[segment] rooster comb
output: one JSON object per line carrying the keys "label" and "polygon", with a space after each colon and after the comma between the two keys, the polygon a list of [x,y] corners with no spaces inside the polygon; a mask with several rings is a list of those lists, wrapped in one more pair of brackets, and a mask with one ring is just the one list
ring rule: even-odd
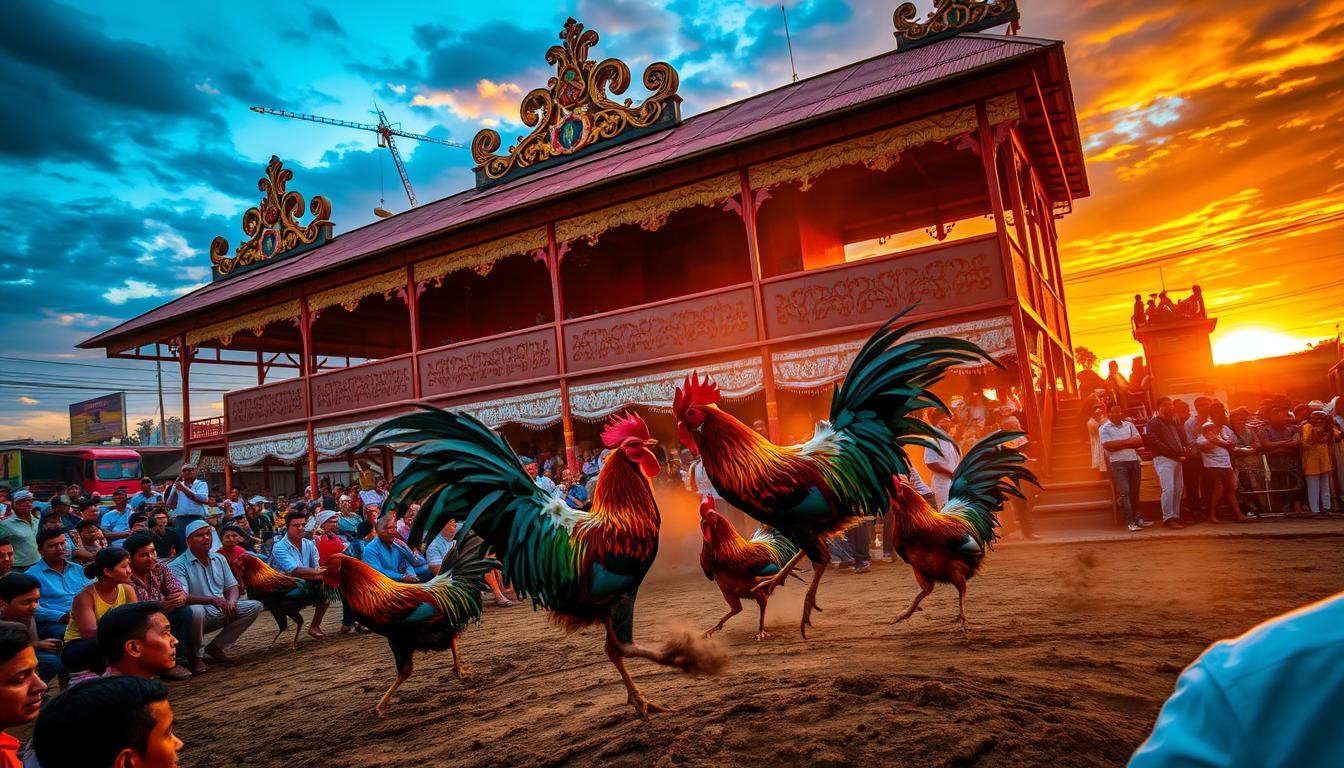
{"label": "rooster comb", "polygon": [[613,415],[608,421],[602,434],[602,440],[605,447],[609,449],[614,449],[627,439],[634,438],[643,441],[651,438],[646,424],[638,414],[629,411],[619,414]]}
{"label": "rooster comb", "polygon": [[717,405],[720,400],[720,390],[712,378],[707,373],[702,380],[697,371],[693,371],[676,390],[673,407],[674,415],[680,418],[691,405]]}

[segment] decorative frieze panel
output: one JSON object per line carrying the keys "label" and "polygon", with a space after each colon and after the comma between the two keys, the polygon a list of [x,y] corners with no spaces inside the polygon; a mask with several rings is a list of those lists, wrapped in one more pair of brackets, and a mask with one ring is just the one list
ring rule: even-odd
{"label": "decorative frieze panel", "polygon": [[217,342],[222,347],[228,347],[237,333],[247,331],[258,337],[262,336],[266,327],[272,323],[286,320],[297,321],[301,314],[301,301],[294,300],[187,332],[185,339],[188,346],[197,346],[210,342]]}
{"label": "decorative frieze panel", "polygon": [[568,370],[574,372],[621,364],[642,362],[679,354],[699,352],[755,341],[758,336],[751,288],[739,288],[728,291],[666,304],[567,323],[564,328]]}
{"label": "decorative frieze panel", "polygon": [[987,237],[915,253],[858,262],[839,268],[830,268],[772,281],[763,286],[767,331],[774,338],[884,321],[913,304],[918,304],[916,315],[974,305],[1007,297],[996,237]]}
{"label": "decorative frieze panel", "polygon": [[301,379],[293,379],[265,386],[227,394],[224,400],[229,433],[263,427],[273,424],[305,418],[304,383]]}
{"label": "decorative frieze panel", "polygon": [[626,378],[615,381],[572,386],[569,391],[572,415],[576,418],[599,422],[624,408],[636,405],[662,412],[670,412],[672,399],[676,389],[694,370],[713,377],[723,397],[730,400],[744,399],[762,390],[762,357],[754,356],[745,359],[662,372],[633,378]]}
{"label": "decorative frieze panel", "polygon": [[555,332],[549,327],[496,339],[429,352],[421,355],[418,362],[423,396],[428,397],[509,382],[520,381],[558,374],[558,358],[555,352]]}
{"label": "decorative frieze panel", "polygon": [[387,362],[377,362],[324,373],[312,379],[313,415],[317,416],[369,407],[413,399],[412,362],[408,357]]}

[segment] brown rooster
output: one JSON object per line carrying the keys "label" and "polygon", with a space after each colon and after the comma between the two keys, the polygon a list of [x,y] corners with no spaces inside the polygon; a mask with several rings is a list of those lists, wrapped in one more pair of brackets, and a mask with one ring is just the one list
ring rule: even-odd
{"label": "brown rooster", "polygon": [[758,605],[760,615],[758,629],[753,638],[758,641],[770,637],[764,628],[766,605],[774,587],[758,590],[754,588],[779,572],[799,550],[791,542],[770,529],[762,528],[749,540],[742,537],[729,521],[714,509],[713,497],[707,496],[700,506],[701,526],[704,541],[700,556],[700,562],[706,577],[718,585],[730,609],[704,636],[710,636],[722,629],[726,622],[742,610],[742,598],[752,598]]}
{"label": "brown rooster", "polygon": [[238,582],[245,587],[249,597],[260,602],[276,621],[278,629],[268,648],[274,645],[287,628],[287,618],[295,622],[295,635],[288,647],[292,650],[296,648],[304,622],[301,609],[316,604],[322,600],[321,585],[315,582],[299,579],[275,570],[255,555],[238,546],[224,546],[217,551],[226,558]]}

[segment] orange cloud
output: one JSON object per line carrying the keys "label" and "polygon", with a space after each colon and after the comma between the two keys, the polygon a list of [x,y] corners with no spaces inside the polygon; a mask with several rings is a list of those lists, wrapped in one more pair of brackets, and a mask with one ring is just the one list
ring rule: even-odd
{"label": "orange cloud", "polygon": [[509,82],[497,83],[484,78],[478,81],[474,90],[426,90],[415,95],[410,103],[414,106],[424,106],[449,109],[460,117],[472,120],[485,121],[494,120],[496,125],[501,121],[515,124],[519,122],[519,105],[524,91],[517,84]]}

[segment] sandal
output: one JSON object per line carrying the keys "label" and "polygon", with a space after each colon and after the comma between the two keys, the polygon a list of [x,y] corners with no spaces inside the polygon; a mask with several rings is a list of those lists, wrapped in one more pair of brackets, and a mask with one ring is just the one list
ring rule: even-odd
{"label": "sandal", "polygon": [[501,597],[495,601],[496,605],[500,607],[511,607],[517,604],[511,600],[506,597]]}

